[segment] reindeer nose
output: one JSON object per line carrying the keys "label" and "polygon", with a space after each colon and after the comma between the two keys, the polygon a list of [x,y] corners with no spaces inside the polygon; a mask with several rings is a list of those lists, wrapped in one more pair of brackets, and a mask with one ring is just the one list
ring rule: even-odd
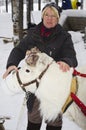
{"label": "reindeer nose", "polygon": [[28,74],[30,72],[27,68],[26,71]]}

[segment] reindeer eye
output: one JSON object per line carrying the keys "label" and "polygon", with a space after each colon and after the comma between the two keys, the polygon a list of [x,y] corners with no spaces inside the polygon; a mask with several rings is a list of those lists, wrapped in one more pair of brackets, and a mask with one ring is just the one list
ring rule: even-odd
{"label": "reindeer eye", "polygon": [[22,68],[20,67],[18,67],[18,70]]}
{"label": "reindeer eye", "polygon": [[26,71],[26,72],[30,72],[27,68]]}

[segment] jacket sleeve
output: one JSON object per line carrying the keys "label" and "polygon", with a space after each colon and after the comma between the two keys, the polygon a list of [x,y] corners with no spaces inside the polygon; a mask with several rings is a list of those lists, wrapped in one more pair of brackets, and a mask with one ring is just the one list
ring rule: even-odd
{"label": "jacket sleeve", "polygon": [[61,53],[60,56],[61,56],[60,59],[61,60],[65,62],[71,66],[69,67],[76,67],[78,63],[77,61],[76,54],[74,47],[73,42],[71,38],[71,35],[68,33],[65,34],[65,39],[63,44],[62,47]]}
{"label": "jacket sleeve", "polygon": [[23,58],[24,60],[26,53],[26,51],[31,48],[32,45],[30,43],[30,39],[29,34],[21,41],[20,42],[15,48],[13,48],[9,56],[7,61],[7,65],[6,68],[7,68],[12,65],[18,66],[18,65]]}

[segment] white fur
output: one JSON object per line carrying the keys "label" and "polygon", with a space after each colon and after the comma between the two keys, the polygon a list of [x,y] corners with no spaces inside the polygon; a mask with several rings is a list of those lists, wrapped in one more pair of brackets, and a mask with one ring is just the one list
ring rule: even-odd
{"label": "white fur", "polygon": [[[41,80],[40,85],[35,94],[36,94],[37,97],[40,101],[40,108],[41,114],[44,118],[48,120],[52,120],[56,119],[56,118],[61,111],[62,108],[64,104],[65,103],[70,91],[70,87],[72,76],[72,69],[66,73],[67,72],[62,72],[59,68],[59,64],[58,66],[56,62],[53,62],[49,67],[48,69]],[[62,98],[63,97],[65,98]],[[60,100],[61,99],[63,100]]]}

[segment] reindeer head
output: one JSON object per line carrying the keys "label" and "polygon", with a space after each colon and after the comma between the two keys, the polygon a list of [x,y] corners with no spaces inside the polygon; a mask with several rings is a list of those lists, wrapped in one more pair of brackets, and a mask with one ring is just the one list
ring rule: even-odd
{"label": "reindeer head", "polygon": [[13,86],[12,88],[12,85],[9,86],[10,90],[11,90],[16,93],[17,92],[22,92],[21,90],[21,86],[27,90],[25,91],[29,91],[33,93],[34,93],[36,89],[36,83],[31,83],[35,80],[36,82],[39,78],[40,76],[41,78],[40,74],[41,76],[43,72],[44,75],[44,71],[45,72],[48,65],[51,64],[53,59],[46,54],[41,52],[35,47],[35,48],[30,49],[32,50],[27,51],[26,56],[22,65],[18,71],[16,74],[16,72],[12,72],[7,78],[8,83],[9,85],[9,80],[16,80],[12,82],[16,83]]}

